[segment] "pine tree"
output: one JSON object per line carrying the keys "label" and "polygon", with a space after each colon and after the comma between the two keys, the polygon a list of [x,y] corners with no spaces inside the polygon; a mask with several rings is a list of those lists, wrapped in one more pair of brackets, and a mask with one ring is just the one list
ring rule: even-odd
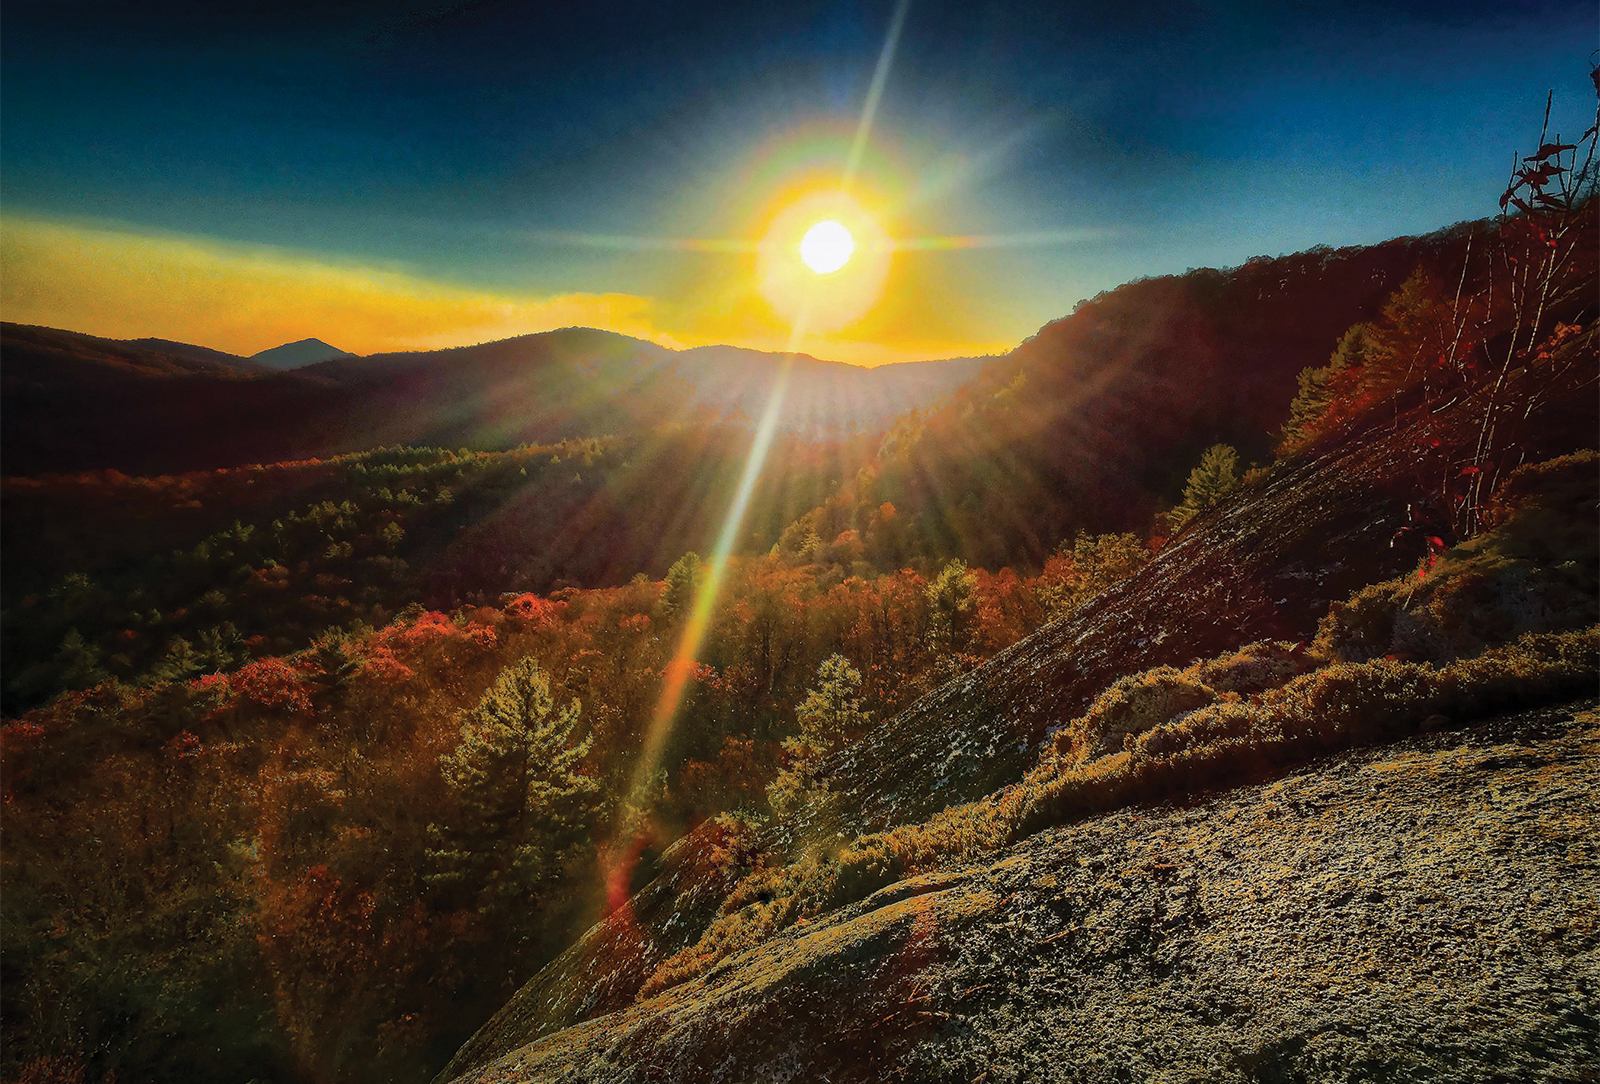
{"label": "pine tree", "polygon": [[816,684],[796,711],[799,734],[784,741],[783,746],[787,764],[768,789],[769,801],[780,814],[795,807],[825,786],[817,771],[819,762],[847,737],[860,731],[870,722],[871,713],[862,708],[860,694],[862,675],[844,656],[835,653],[820,664]]}
{"label": "pine tree", "polygon": [[703,578],[702,560],[699,554],[691,551],[680,558],[670,567],[665,580],[666,588],[661,600],[660,607],[663,618],[668,621],[680,619],[692,611],[697,593]]}
{"label": "pine tree", "polygon": [[203,673],[204,659],[187,639],[175,636],[168,644],[164,657],[149,670],[150,679],[159,682],[172,682],[183,681]]}
{"label": "pine tree", "polygon": [[1178,531],[1197,515],[1215,506],[1239,485],[1237,450],[1225,444],[1217,444],[1206,450],[1198,466],[1191,471],[1181,502],[1169,515],[1169,522],[1174,533]]}
{"label": "pine tree", "polygon": [[1455,331],[1453,306],[1444,299],[1442,283],[1419,267],[1385,300],[1380,319],[1370,332],[1370,344],[1361,371],[1361,388],[1385,395],[1421,380],[1445,361]]}
{"label": "pine tree", "polygon": [[821,538],[816,528],[816,517],[814,513],[809,513],[794,521],[783,531],[775,548],[777,553],[800,562],[812,561],[822,544]]}
{"label": "pine tree", "polygon": [[930,609],[930,639],[935,651],[939,653],[957,652],[964,648],[970,635],[971,618],[976,606],[976,578],[968,569],[964,561],[955,558],[947,563],[935,578],[924,590]]}
{"label": "pine tree", "polygon": [[816,684],[796,711],[802,739],[818,750],[831,750],[846,736],[864,727],[870,720],[870,713],[862,709],[859,693],[863,675],[841,654],[833,654],[819,665]]}
{"label": "pine tree", "polygon": [[1372,326],[1363,323],[1352,326],[1341,338],[1327,365],[1303,369],[1297,376],[1298,391],[1291,405],[1289,418],[1282,428],[1278,452],[1280,456],[1292,454],[1307,446],[1322,433],[1342,374],[1362,369],[1373,346]]}
{"label": "pine tree", "polygon": [[430,835],[437,845],[427,853],[437,870],[424,879],[439,889],[459,891],[482,909],[524,904],[553,882],[588,843],[587,826],[594,809],[598,784],[578,770],[592,743],[592,735],[573,741],[582,709],[576,700],[558,710],[550,694],[548,678],[531,656],[505,669],[461,726],[458,746],[440,758],[441,773],[459,803],[460,816],[451,824],[429,826]]}
{"label": "pine tree", "polygon": [[239,664],[247,660],[249,653],[233,622],[223,622],[223,624],[199,631],[196,652],[200,673],[220,673],[229,671]]}
{"label": "pine tree", "polygon": [[326,631],[312,644],[311,653],[315,669],[314,683],[324,691],[331,693],[342,689],[360,668],[361,659],[351,653],[351,639],[349,634],[337,629],[331,629]]}
{"label": "pine tree", "polygon": [[87,641],[75,627],[68,631],[54,658],[59,688],[76,689],[92,687],[108,679],[110,675],[100,664],[104,653],[95,645]]}

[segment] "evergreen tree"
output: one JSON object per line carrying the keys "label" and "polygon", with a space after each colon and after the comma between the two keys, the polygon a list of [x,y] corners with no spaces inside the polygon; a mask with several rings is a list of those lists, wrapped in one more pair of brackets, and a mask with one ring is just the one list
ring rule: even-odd
{"label": "evergreen tree", "polygon": [[222,673],[230,670],[247,659],[249,653],[233,622],[225,622],[218,626],[201,630],[198,635],[197,653],[200,673]]}
{"label": "evergreen tree", "polygon": [[870,713],[862,708],[859,694],[863,675],[841,654],[833,654],[819,665],[816,687],[808,691],[806,698],[796,710],[802,740],[814,748],[825,751],[832,749],[846,736],[863,728],[870,720]]}
{"label": "evergreen tree", "polygon": [[957,652],[964,648],[970,636],[970,627],[976,604],[976,578],[968,569],[964,561],[955,558],[945,565],[938,575],[924,589],[930,609],[930,640],[935,651],[939,653]]}
{"label": "evergreen tree", "polygon": [[311,652],[316,669],[313,680],[317,686],[328,692],[334,692],[343,688],[359,669],[361,660],[352,654],[350,648],[350,636],[342,630],[331,629],[324,632],[312,645]]}
{"label": "evergreen tree", "polygon": [[203,673],[204,660],[189,641],[182,637],[174,637],[168,644],[164,657],[149,670],[150,679],[159,682],[176,682],[185,680]]}
{"label": "evergreen tree", "polygon": [[782,742],[787,764],[768,789],[769,801],[780,814],[795,807],[826,785],[817,772],[819,761],[847,737],[861,730],[870,722],[871,713],[862,708],[860,694],[862,675],[844,656],[835,653],[820,664],[816,683],[796,711],[799,734]]}
{"label": "evergreen tree", "polygon": [[104,654],[96,645],[87,641],[75,627],[68,631],[53,660],[57,673],[58,686],[63,689],[79,689],[92,687],[108,679],[111,675],[100,665]]}
{"label": "evergreen tree", "polygon": [[1327,365],[1303,369],[1297,376],[1298,391],[1291,405],[1289,418],[1282,429],[1278,455],[1290,455],[1305,447],[1321,434],[1343,373],[1361,370],[1373,345],[1372,326],[1363,323],[1352,326],[1341,338]]}
{"label": "evergreen tree", "polygon": [[1420,267],[1386,300],[1379,320],[1369,334],[1370,344],[1360,371],[1362,388],[1386,395],[1423,379],[1446,359],[1455,333],[1454,306],[1445,300],[1441,283]]}
{"label": "evergreen tree", "polygon": [[1218,444],[1206,450],[1198,466],[1191,471],[1181,502],[1169,515],[1170,528],[1176,533],[1198,514],[1215,506],[1240,484],[1237,451],[1228,445]]}
{"label": "evergreen tree", "polygon": [[816,528],[816,514],[808,514],[794,521],[783,531],[775,548],[778,554],[802,562],[813,560],[823,542]]}
{"label": "evergreen tree", "polygon": [[459,803],[460,816],[451,824],[430,826],[429,833],[437,846],[427,852],[437,869],[424,879],[437,888],[459,891],[484,910],[524,904],[553,882],[588,843],[587,827],[594,810],[598,784],[578,769],[592,744],[592,735],[573,741],[582,708],[576,700],[558,710],[550,694],[548,678],[531,656],[505,669],[461,726],[458,746],[440,758],[441,773]]}
{"label": "evergreen tree", "polygon": [[666,588],[661,600],[660,607],[663,618],[669,621],[678,620],[692,611],[699,588],[703,580],[702,560],[699,554],[691,551],[680,558],[670,567],[665,580]]}

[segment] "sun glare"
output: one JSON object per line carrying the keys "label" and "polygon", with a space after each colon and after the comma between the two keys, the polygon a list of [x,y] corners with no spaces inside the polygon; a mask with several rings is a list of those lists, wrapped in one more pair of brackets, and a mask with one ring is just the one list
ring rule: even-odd
{"label": "sun glare", "polygon": [[844,266],[854,250],[854,241],[848,229],[836,221],[824,220],[813,225],[802,238],[799,248],[801,259],[812,270],[821,275],[831,274]]}
{"label": "sun glare", "polygon": [[824,334],[847,326],[861,318],[882,297],[893,245],[877,214],[856,197],[838,190],[819,188],[781,199],[757,246],[757,283],[761,294],[779,317],[792,325],[804,310],[807,332]]}

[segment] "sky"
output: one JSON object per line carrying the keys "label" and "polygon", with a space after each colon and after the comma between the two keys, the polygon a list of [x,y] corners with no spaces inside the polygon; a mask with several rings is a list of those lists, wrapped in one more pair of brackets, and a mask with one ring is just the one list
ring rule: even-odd
{"label": "sky", "polygon": [[[896,3],[526,3],[436,0],[424,4],[178,0],[7,0],[0,56],[0,310],[5,319],[122,338],[158,336],[245,354],[310,336],[358,353],[467,344],[570,325],[597,326],[681,347],[723,342],[866,364],[1006,351],[1084,299],[1132,279],[1330,245],[1365,244],[1493,214],[1514,152],[1534,147],[1548,91],[1555,91],[1553,128],[1574,136],[1592,121],[1593,2],[1344,3],[909,2],[896,23]],[[799,232],[820,216],[850,225],[859,252],[834,278],[796,270]]]}

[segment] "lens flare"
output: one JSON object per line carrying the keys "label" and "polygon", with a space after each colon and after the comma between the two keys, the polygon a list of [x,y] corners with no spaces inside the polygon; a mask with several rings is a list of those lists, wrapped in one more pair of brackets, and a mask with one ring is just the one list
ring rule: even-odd
{"label": "lens flare", "polygon": [[799,248],[802,261],[815,272],[822,275],[830,274],[837,271],[847,263],[854,249],[854,240],[847,228],[834,220],[824,220],[813,225],[801,240]]}
{"label": "lens flare", "polygon": [[[630,789],[629,807],[640,809],[670,735],[696,658],[711,623],[716,601],[746,510],[772,444],[799,345],[817,322],[820,309],[825,321],[852,322],[876,301],[882,288],[893,246],[888,236],[848,193],[856,173],[910,1],[898,0],[838,192],[821,192],[790,206],[769,228],[766,241],[756,250],[763,294],[790,320],[791,330],[784,360],[759,423],[737,489],[719,533],[706,578],[701,584],[674,654],[663,673],[663,686],[651,717]],[[854,236],[865,236],[867,259],[858,260],[849,274],[830,276],[819,269],[802,285],[774,274],[774,254],[781,249],[790,255],[784,263],[793,269],[793,240],[798,222],[814,222],[810,232],[828,224],[843,234],[844,247],[836,239],[825,246],[837,256],[842,246],[844,255],[830,270],[841,270],[856,250]],[[602,857],[604,882],[609,908],[627,918],[627,894],[638,853],[639,824],[628,824]],[[812,212],[839,207],[848,213],[819,215]],[[827,290],[845,280],[843,292]],[[853,232],[844,222],[860,223]]]}

